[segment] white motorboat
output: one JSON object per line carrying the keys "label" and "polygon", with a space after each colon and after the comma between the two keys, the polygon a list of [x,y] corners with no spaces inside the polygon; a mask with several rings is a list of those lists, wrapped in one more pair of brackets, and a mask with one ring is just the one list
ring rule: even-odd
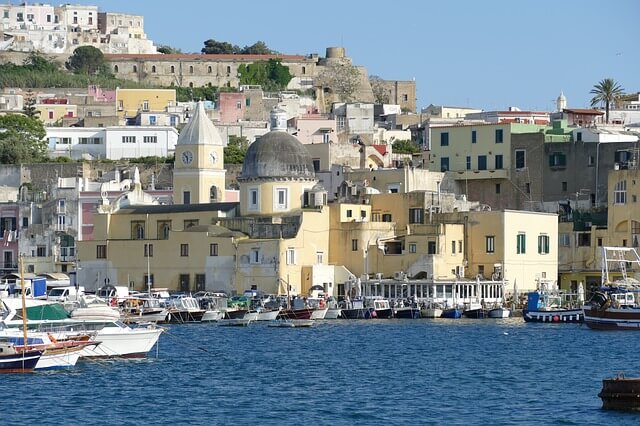
{"label": "white motorboat", "polygon": [[490,309],[488,312],[488,318],[492,318],[496,319],[500,318],[509,318],[511,315],[511,311],[509,308],[503,307],[495,307],[497,308]]}
{"label": "white motorboat", "polygon": [[[258,309],[257,321],[271,321],[276,320],[277,317],[279,313],[279,310]],[[247,318],[246,316],[245,314],[245,318]]]}
{"label": "white motorboat", "polygon": [[325,307],[326,308],[317,308],[312,311],[310,320],[321,320],[325,319],[328,312],[329,308]]}
{"label": "white motorboat", "polygon": [[329,320],[337,319],[341,318],[341,314],[342,310],[341,309],[336,307],[337,308],[328,308],[325,314],[324,319]]}
{"label": "white motorboat", "polygon": [[224,311],[218,310],[219,309],[216,309],[212,310],[206,310],[202,317],[201,321],[204,322],[212,322],[219,321],[223,319],[225,315]]}
{"label": "white motorboat", "polygon": [[[117,357],[120,358],[144,358],[157,342],[164,329],[155,326],[155,324],[150,324],[144,327],[138,327],[132,328],[119,321],[114,321],[99,330],[93,334],[93,340],[100,344],[92,347],[88,346],[83,349],[80,354],[81,357],[96,358],[96,357],[105,358]],[[74,332],[65,334],[69,338]]]}
{"label": "white motorboat", "polygon": [[70,310],[70,317],[74,319],[110,320],[111,321],[120,319],[120,313],[119,308],[110,306],[101,298],[94,296],[85,295],[80,297],[77,306]]}
{"label": "white motorboat", "polygon": [[421,309],[420,313],[422,318],[440,318],[442,315],[443,311],[442,307],[436,304],[429,304]]}

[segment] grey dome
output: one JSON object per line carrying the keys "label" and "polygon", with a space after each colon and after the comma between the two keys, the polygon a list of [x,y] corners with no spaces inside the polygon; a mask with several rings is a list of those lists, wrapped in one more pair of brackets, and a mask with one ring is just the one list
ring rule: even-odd
{"label": "grey dome", "polygon": [[282,131],[271,131],[250,145],[247,151],[239,179],[264,178],[314,178],[315,174],[311,157],[306,148],[294,136]]}

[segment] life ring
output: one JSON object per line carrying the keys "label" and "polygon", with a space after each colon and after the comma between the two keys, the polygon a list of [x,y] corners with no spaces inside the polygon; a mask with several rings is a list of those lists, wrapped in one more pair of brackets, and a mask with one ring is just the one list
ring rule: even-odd
{"label": "life ring", "polygon": [[116,297],[113,297],[111,300],[111,306],[115,306],[114,307],[118,305],[118,301]]}

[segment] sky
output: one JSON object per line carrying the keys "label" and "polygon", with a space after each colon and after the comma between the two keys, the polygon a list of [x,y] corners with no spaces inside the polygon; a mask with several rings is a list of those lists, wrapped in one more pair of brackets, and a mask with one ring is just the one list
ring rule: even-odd
{"label": "sky", "polygon": [[389,80],[416,80],[418,109],[430,105],[465,106],[490,110],[503,110],[511,106],[526,110],[554,111],[556,97],[563,91],[571,108],[589,107],[592,87],[604,78],[613,78],[629,93],[640,92],[640,0],[398,0],[392,1],[326,0],[319,2],[296,2],[287,0],[255,1],[182,0],[178,2],[162,0],[76,0],[73,4],[94,4],[104,11],[144,15],[146,34],[157,44],[179,48],[186,53],[199,53],[206,39],[226,41],[241,47],[263,40],[271,49],[288,54],[325,54],[327,47],[343,46],[355,65],[365,66],[370,74]]}

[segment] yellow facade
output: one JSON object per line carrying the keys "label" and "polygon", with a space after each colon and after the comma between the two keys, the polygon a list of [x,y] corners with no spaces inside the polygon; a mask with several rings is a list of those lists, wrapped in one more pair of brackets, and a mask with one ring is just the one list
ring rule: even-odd
{"label": "yellow facade", "polygon": [[116,89],[116,106],[117,114],[120,119],[135,117],[139,112],[156,111],[165,111],[167,107],[176,105],[176,93],[174,89]]}
{"label": "yellow facade", "polygon": [[640,198],[640,170],[636,169],[629,169],[627,170],[614,170],[609,172],[608,181],[608,197],[609,201],[608,216],[608,238],[606,244],[611,246],[636,247],[640,246],[640,204],[638,201]]}
{"label": "yellow facade", "polygon": [[62,119],[67,118],[73,118],[78,116],[76,105],[64,104],[37,104],[33,107],[39,112],[38,117],[46,126],[53,125],[57,123],[61,123]]}

